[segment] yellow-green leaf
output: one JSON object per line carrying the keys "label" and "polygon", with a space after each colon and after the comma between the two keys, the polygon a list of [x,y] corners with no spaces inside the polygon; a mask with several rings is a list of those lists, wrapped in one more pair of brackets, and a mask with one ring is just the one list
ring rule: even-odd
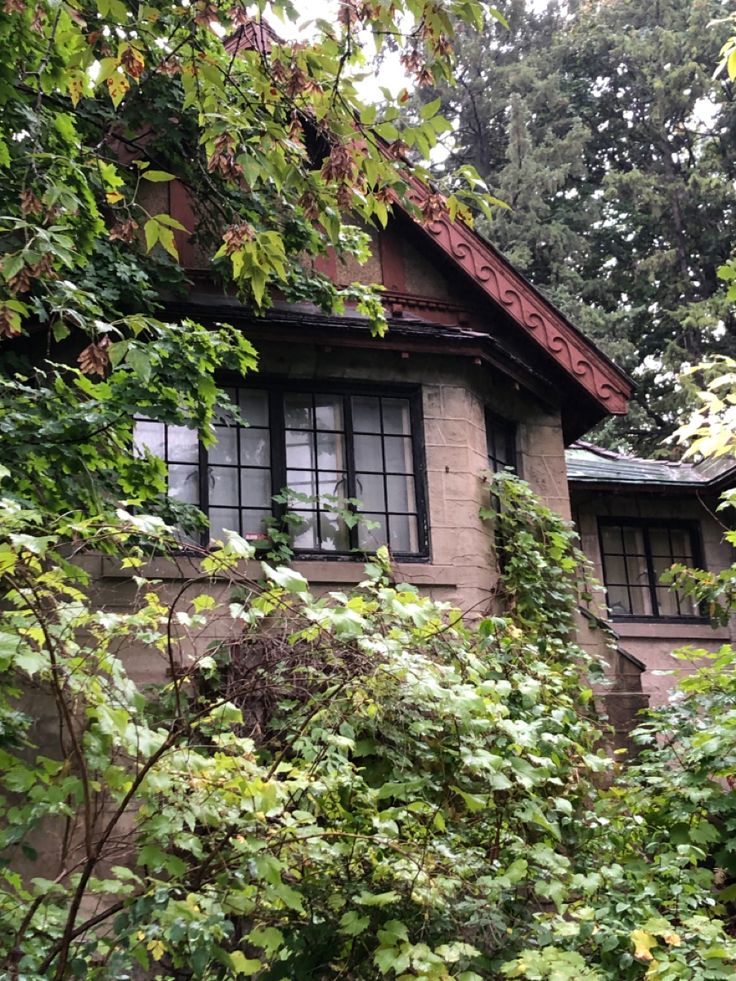
{"label": "yellow-green leaf", "polygon": [[106,82],[109,94],[114,106],[117,108],[129,90],[130,85],[125,75],[117,71],[106,80]]}
{"label": "yellow-green leaf", "polygon": [[236,975],[240,975],[251,976],[257,973],[262,967],[261,961],[257,959],[249,959],[240,951],[236,951],[230,954],[231,965]]}
{"label": "yellow-green leaf", "polygon": [[150,219],[144,223],[144,232],[147,252],[150,252],[159,240],[159,234],[162,227],[155,219]]}
{"label": "yellow-green leaf", "polygon": [[658,945],[657,939],[651,934],[641,929],[638,929],[631,932],[630,937],[635,947],[634,955],[638,960],[648,962],[654,960],[650,950]]}
{"label": "yellow-green leaf", "polygon": [[162,171],[154,170],[152,171],[146,171],[141,175],[143,179],[153,182],[164,182],[176,179],[175,175]]}

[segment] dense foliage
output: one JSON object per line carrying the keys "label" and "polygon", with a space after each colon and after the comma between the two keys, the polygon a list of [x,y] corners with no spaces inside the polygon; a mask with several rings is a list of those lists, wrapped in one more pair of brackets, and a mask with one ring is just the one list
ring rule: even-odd
{"label": "dense foliage", "polygon": [[[1,572],[8,603],[1,615],[3,843],[16,867],[2,870],[0,946],[8,975],[27,978],[126,977],[138,966],[166,978],[461,978],[721,978],[733,975],[736,947],[723,930],[703,850],[632,812],[625,792],[600,789],[612,761],[601,751],[586,658],[568,637],[578,597],[579,558],[568,526],[511,476],[497,479],[499,545],[506,558],[500,597],[510,612],[466,625],[458,612],[392,580],[386,554],[379,553],[356,592],[316,597],[298,572],[264,565],[260,586],[241,571],[252,548],[236,535],[200,562],[200,574],[176,594],[146,576],[145,554],[168,537],[159,518],[121,513],[115,527],[98,518],[80,521],[60,534],[44,517],[4,500]],[[125,553],[137,599],[126,613],[96,607],[92,583],[74,557],[72,534],[91,546],[103,541]],[[160,663],[159,682],[147,689],[135,684],[118,655],[137,651],[140,665]],[[39,756],[38,737],[56,731],[56,745]],[[198,640],[213,638],[206,652],[196,653]],[[33,868],[37,848],[44,852],[44,867]]]}
{"label": "dense foliage", "polygon": [[[238,329],[173,320],[166,305],[187,287],[177,248],[191,234],[213,278],[237,293],[253,316],[267,308],[275,292],[337,310],[350,301],[370,316],[377,334],[385,327],[377,298],[359,286],[340,292],[313,267],[326,246],[364,258],[367,240],[353,220],[385,222],[392,195],[403,194],[407,146],[426,154],[449,125],[430,107],[414,128],[397,129],[399,106],[388,107],[382,122],[356,95],[355,74],[367,69],[364,45],[399,47],[418,85],[448,76],[455,20],[480,26],[483,4],[468,0],[344,3],[336,23],[318,23],[314,44],[283,44],[269,34],[269,58],[253,44],[236,54],[222,44],[226,32],[253,29],[252,15],[264,9],[294,19],[292,4],[66,2],[6,0],[0,11],[0,200],[2,379],[0,505],[0,951],[4,975],[17,979],[219,978],[582,979],[730,977],[736,968],[723,876],[701,847],[729,832],[708,758],[694,788],[654,757],[650,769],[608,790],[613,762],[602,750],[590,678],[595,668],[571,639],[576,607],[586,589],[569,527],[512,477],[496,478],[494,520],[501,567],[497,615],[466,624],[458,612],[393,579],[389,555],[379,553],[358,590],[317,597],[298,573],[254,561],[251,546],[233,533],[211,551],[180,556],[173,526],[198,520],[166,500],[163,462],[130,446],[134,415],[193,426],[210,442],[218,367],[254,371],[257,354]],[[190,228],[171,215],[169,189],[176,180],[195,208]],[[105,604],[97,572],[103,565],[116,576],[116,604]],[[470,200],[430,194],[425,217]],[[680,819],[672,828],[664,811],[670,793]]]}
{"label": "dense foliage", "polygon": [[441,97],[444,114],[456,124],[444,142],[449,152],[436,171],[471,162],[510,207],[482,226],[487,236],[608,353],[634,375],[638,388],[632,411],[625,419],[607,424],[599,438],[646,453],[665,453],[660,440],[672,431],[686,396],[676,381],[680,367],[714,353],[734,353],[734,317],[717,275],[734,248],[734,166],[736,143],[733,86],[724,71],[713,77],[718,52],[729,27],[716,21],[732,11],[728,0],[659,0],[652,2],[531,3],[527,0],[512,0],[503,6],[509,26],[490,21],[485,32],[463,31],[457,46],[459,86],[440,85],[419,92],[418,103]]}
{"label": "dense foliage", "polygon": [[[162,489],[162,473],[151,460],[135,463],[128,452],[132,413],[195,426],[208,441],[215,395],[214,372],[224,364],[242,374],[254,366],[254,353],[239,329],[172,323],[166,305],[182,297],[189,283],[177,260],[180,246],[194,247],[211,280],[237,293],[251,316],[266,310],[276,289],[285,299],[308,299],[334,312],[350,302],[369,317],[377,334],[386,327],[379,300],[372,290],[356,285],[341,290],[315,269],[315,260],[332,246],[340,256],[367,258],[367,237],[354,221],[385,223],[393,196],[405,194],[407,165],[401,148],[418,142],[430,148],[448,123],[431,111],[416,126],[397,129],[398,106],[391,107],[375,130],[376,111],[357,96],[356,81],[369,69],[368,53],[387,45],[403,51],[424,82],[449,74],[452,31],[460,19],[479,24],[483,5],[472,0],[346,5],[336,23],[317,22],[310,42],[282,42],[258,21],[263,12],[294,22],[298,12],[289,2],[172,4],[163,0],[133,6],[114,0],[27,3],[10,0],[0,7],[0,173],[0,360],[4,373],[0,450],[18,495],[45,508],[97,508],[118,498],[148,500]],[[426,204],[431,210],[460,207],[460,199],[436,191]],[[175,191],[192,212],[186,226],[172,213]]]}

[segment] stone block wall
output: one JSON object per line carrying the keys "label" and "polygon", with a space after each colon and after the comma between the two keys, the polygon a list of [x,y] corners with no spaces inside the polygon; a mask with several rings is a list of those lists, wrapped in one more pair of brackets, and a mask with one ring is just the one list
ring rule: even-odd
{"label": "stone block wall", "polygon": [[[507,378],[467,358],[381,352],[379,340],[374,351],[307,345],[303,347],[261,345],[261,375],[293,379],[296,391],[300,380],[351,381],[373,383],[389,392],[392,383],[416,385],[421,391],[423,432],[414,435],[424,443],[430,558],[397,564],[396,577],[430,591],[438,599],[449,601],[465,612],[480,615],[491,608],[497,575],[491,528],[479,518],[479,509],[490,500],[480,474],[487,468],[485,409],[518,424],[517,453],[520,473],[549,505],[567,517],[570,513],[560,421],[556,413],[546,410]],[[318,590],[349,587],[363,579],[362,559],[298,559],[294,564]],[[129,575],[103,560],[100,583],[102,604],[122,608],[128,603]],[[176,563],[153,563],[150,572],[173,586],[187,577],[186,559]],[[258,386],[258,375],[253,376],[252,385]]]}

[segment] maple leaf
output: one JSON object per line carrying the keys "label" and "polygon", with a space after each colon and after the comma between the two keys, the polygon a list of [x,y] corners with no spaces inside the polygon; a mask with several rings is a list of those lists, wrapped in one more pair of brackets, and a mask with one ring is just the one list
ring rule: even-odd
{"label": "maple leaf", "polygon": [[24,189],[20,194],[20,204],[22,215],[37,214],[42,210],[42,203],[31,189]]}
{"label": "maple leaf", "polygon": [[121,64],[129,76],[137,80],[140,79],[145,67],[145,62],[143,56],[136,48],[130,46],[125,49],[120,57]]}

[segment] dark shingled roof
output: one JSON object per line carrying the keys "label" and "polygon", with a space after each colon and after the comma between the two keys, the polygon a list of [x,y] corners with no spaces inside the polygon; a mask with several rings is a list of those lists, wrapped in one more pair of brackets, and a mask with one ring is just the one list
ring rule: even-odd
{"label": "dark shingled roof", "polygon": [[674,487],[692,489],[715,490],[725,484],[732,483],[736,477],[736,461],[726,458],[701,463],[675,462],[642,459],[607,450],[579,441],[571,446],[566,452],[568,479],[572,484],[610,484],[657,488]]}

